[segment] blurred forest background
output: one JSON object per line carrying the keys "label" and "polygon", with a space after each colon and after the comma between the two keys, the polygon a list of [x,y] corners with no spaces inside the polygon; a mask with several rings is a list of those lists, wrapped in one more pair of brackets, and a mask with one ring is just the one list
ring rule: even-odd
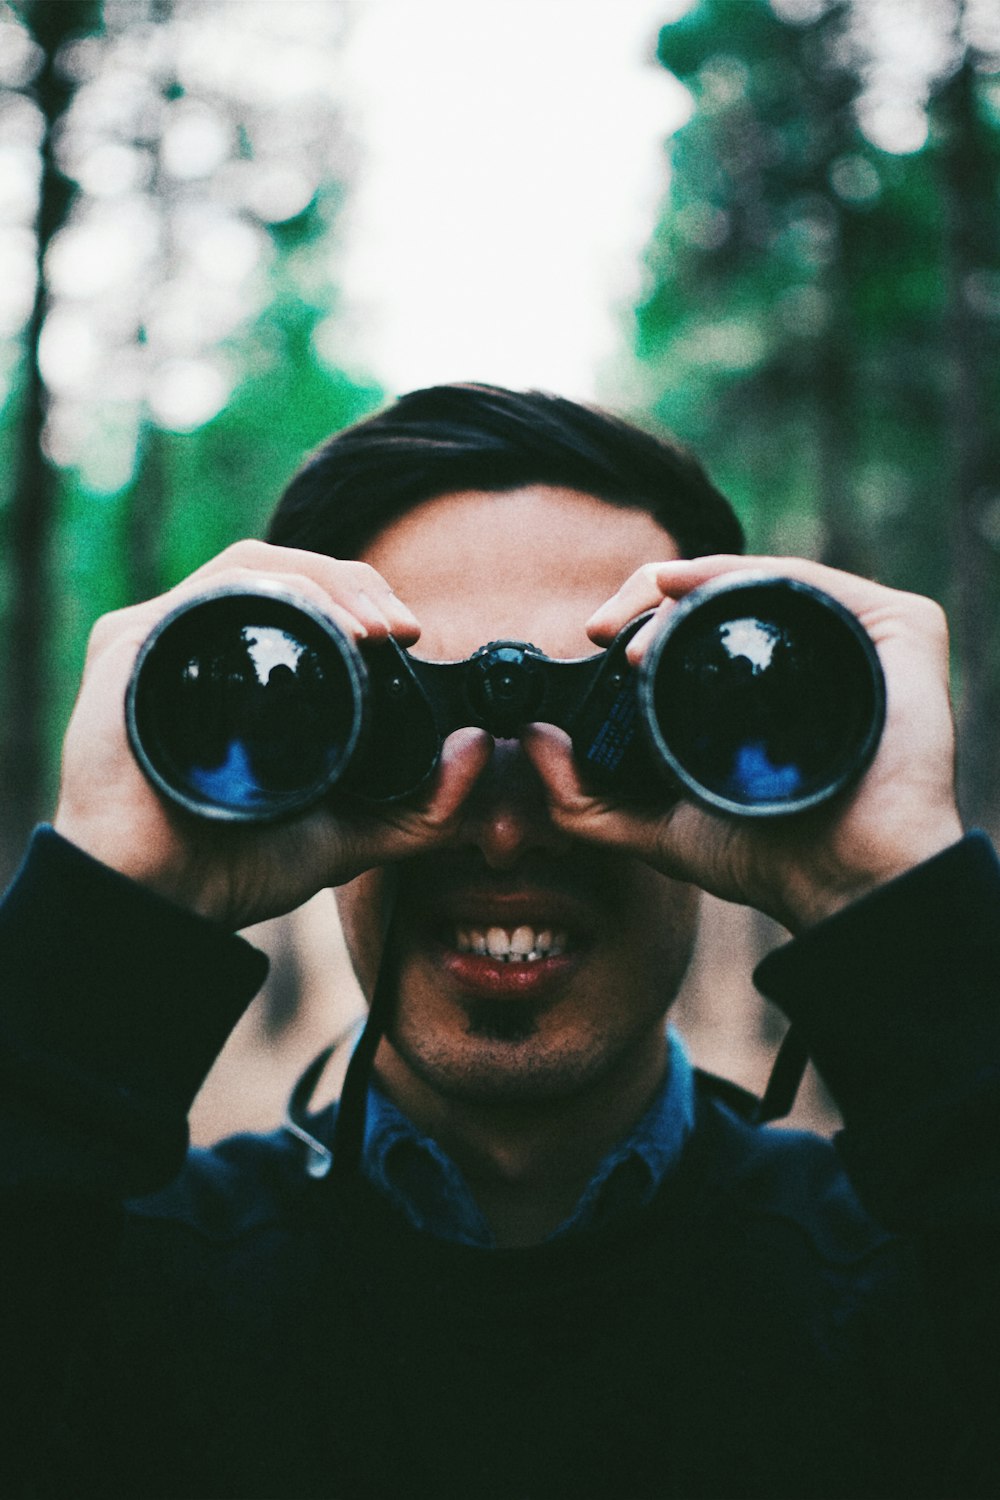
{"label": "blurred forest background", "polygon": [[[231,0],[0,0],[0,619],[0,878],[12,873],[31,826],[51,812],[60,742],[95,616],[164,589],[236,537],[259,532],[278,492],[307,449],[386,398],[377,375],[344,358],[335,265],[339,215],[365,162],[343,96],[343,42],[353,6],[333,0],[257,5],[247,26]],[[640,305],[621,309],[621,352],[603,381],[605,402],[691,442],[738,505],[754,549],[805,553],[939,598],[952,617],[962,805],[970,821],[1000,830],[1000,6],[988,0],[704,0],[660,30],[657,61],[691,92],[691,118],[674,134],[664,114],[664,196],[647,248]],[[328,901],[258,934],[274,959],[270,986],[238,1034],[194,1122],[200,1136],[275,1115],[288,1078],[355,1009]],[[775,937],[731,912],[718,910],[679,1016],[707,1041],[702,1055],[757,1087],[779,1025],[747,992],[743,961]]]}

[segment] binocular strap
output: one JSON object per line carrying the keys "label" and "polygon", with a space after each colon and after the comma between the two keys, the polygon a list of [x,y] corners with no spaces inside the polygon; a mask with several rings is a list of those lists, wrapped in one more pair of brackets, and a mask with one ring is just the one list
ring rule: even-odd
{"label": "binocular strap", "polygon": [[[385,1031],[397,987],[399,960],[394,923],[391,919],[386,932],[383,956],[364,1030],[354,1049],[343,1083],[331,1152],[327,1152],[302,1127],[301,1115],[308,1109],[308,1099],[333,1049],[325,1049],[301,1078],[294,1092],[286,1126],[325,1158],[316,1164],[315,1175],[324,1175],[328,1169],[342,1176],[358,1171],[364,1144],[367,1097],[377,1049]],[[787,1116],[794,1104],[808,1061],[808,1051],[796,1028],[791,1027],[785,1035],[773,1065],[766,1089],[753,1114],[754,1123],[762,1125]]]}
{"label": "binocular strap", "polygon": [[384,1033],[396,992],[399,969],[399,958],[394,921],[390,919],[385,935],[382,959],[365,1027],[352,1055],[344,1080],[333,1138],[332,1170],[339,1175],[355,1172],[360,1164],[364,1141],[367,1097],[376,1051]]}
{"label": "binocular strap", "polygon": [[753,1120],[755,1124],[762,1125],[787,1116],[793,1107],[809,1059],[805,1044],[795,1027],[790,1027],[782,1042],[772,1067],[765,1091],[754,1112]]}

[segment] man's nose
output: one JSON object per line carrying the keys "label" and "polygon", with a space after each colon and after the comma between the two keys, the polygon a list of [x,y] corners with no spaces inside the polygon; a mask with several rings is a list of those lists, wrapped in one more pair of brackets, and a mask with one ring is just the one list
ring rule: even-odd
{"label": "man's nose", "polygon": [[478,848],[489,868],[509,871],[528,852],[563,853],[571,840],[551,823],[541,781],[517,740],[495,740],[492,757],[466,803],[460,834],[461,843]]}

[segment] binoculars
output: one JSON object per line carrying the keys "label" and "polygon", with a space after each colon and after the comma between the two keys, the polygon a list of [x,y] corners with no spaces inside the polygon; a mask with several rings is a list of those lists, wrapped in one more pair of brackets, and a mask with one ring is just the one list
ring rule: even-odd
{"label": "binoculars", "polygon": [[348,793],[378,804],[414,795],[430,779],[446,735],[460,726],[479,725],[497,738],[515,738],[528,722],[543,720],[566,730],[585,781],[626,799],[664,805],[685,795],[732,817],[765,817],[798,813],[832,799],[860,775],[874,755],[885,717],[885,683],[873,644],[855,617],[829,596],[798,580],[745,573],[724,576],[677,602],[636,669],[628,662],[624,647],[649,614],[630,622],[606,651],[574,660],[552,659],[527,642],[491,641],[463,661],[426,661],[392,642],[358,647],[312,602],[265,582],[252,588],[224,586],[181,605],[158,624],[141,647],[127,691],[125,720],[133,753],[152,784],[173,803],[196,815],[233,822],[264,822],[294,815],[332,794]]}

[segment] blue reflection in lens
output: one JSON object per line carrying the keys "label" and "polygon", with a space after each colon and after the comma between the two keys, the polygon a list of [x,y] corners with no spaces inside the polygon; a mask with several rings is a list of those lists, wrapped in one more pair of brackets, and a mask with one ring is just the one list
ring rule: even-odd
{"label": "blue reflection in lens", "polygon": [[763,741],[746,742],[737,748],[730,780],[734,796],[749,804],[781,801],[796,795],[804,782],[800,769],[793,764],[777,765],[772,762]]}
{"label": "blue reflection in lens", "polygon": [[254,773],[246,746],[239,740],[231,740],[224,761],[216,768],[191,767],[187,774],[190,785],[196,793],[207,801],[223,806],[242,808],[257,805],[268,799]]}

